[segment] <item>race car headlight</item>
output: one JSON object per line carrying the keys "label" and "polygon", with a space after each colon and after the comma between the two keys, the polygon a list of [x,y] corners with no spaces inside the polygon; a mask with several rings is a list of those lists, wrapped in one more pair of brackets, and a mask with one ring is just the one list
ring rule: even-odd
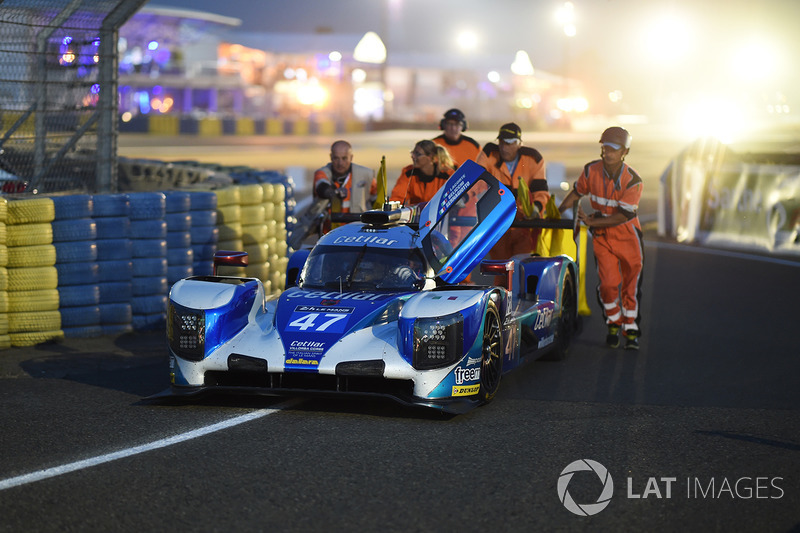
{"label": "race car headlight", "polygon": [[453,364],[463,356],[463,316],[458,312],[444,317],[426,318],[417,319],[414,324],[414,359],[413,366],[420,370],[444,367]]}
{"label": "race car headlight", "polygon": [[205,315],[203,311],[192,310],[170,302],[168,309],[167,332],[169,345],[175,355],[184,359],[194,361],[199,361],[203,359],[205,350]]}

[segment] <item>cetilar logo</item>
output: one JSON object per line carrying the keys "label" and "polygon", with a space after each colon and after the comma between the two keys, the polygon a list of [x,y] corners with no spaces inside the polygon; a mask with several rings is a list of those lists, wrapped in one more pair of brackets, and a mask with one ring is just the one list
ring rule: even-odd
{"label": "cetilar logo", "polygon": [[[560,500],[567,510],[579,516],[592,516],[602,511],[609,503],[613,494],[613,481],[607,469],[601,464],[593,460],[587,459],[582,459],[570,463],[560,474],[557,485],[557,489]],[[567,489],[570,482],[574,474],[580,471],[592,471],[596,474],[603,485],[602,492],[595,503],[583,504],[579,504],[574,501]]]}

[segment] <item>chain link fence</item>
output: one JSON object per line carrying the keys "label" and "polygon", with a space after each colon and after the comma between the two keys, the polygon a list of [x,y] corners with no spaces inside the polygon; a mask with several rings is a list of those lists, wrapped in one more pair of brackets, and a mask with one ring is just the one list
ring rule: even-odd
{"label": "chain link fence", "polygon": [[0,0],[0,153],[0,181],[5,192],[45,193],[66,191],[117,192],[117,92],[118,58],[117,45],[119,28],[148,0]]}

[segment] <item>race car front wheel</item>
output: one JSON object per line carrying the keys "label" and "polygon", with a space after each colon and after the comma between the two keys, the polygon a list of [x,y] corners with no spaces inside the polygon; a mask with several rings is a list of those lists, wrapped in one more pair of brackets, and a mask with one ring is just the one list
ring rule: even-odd
{"label": "race car front wheel", "polygon": [[493,301],[488,301],[484,322],[482,357],[480,381],[479,400],[483,403],[490,401],[495,395],[498,389],[502,373],[503,359],[503,350],[502,335],[499,314]]}

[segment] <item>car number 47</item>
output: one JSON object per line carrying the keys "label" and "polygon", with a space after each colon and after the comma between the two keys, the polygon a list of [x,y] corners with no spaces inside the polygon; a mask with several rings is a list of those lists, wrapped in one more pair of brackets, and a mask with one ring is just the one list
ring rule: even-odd
{"label": "car number 47", "polygon": [[290,328],[302,331],[310,331],[324,332],[330,329],[341,331],[343,324],[338,324],[334,327],[330,327],[348,316],[347,314],[321,313],[309,313],[300,316],[289,323]]}

